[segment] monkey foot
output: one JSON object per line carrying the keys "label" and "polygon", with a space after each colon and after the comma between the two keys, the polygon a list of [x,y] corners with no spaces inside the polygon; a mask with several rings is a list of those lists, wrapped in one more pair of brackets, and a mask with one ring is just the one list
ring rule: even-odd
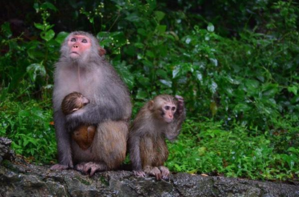
{"label": "monkey foot", "polygon": [[135,176],[140,177],[145,177],[145,175],[146,175],[144,171],[140,170],[142,171],[134,171],[136,170],[133,171]]}
{"label": "monkey foot", "polygon": [[162,180],[160,179],[167,180],[168,180],[170,172],[169,169],[164,166],[154,167],[149,167],[149,166],[145,168],[145,172],[148,174],[156,177],[156,180]]}
{"label": "monkey foot", "polygon": [[170,173],[169,169],[164,166],[160,166],[159,168],[161,172],[162,176],[162,179],[167,180],[169,179],[169,175]]}
{"label": "monkey foot", "polygon": [[54,165],[49,169],[52,170],[64,170],[69,169],[69,166],[60,164],[56,164]]}
{"label": "monkey foot", "polygon": [[161,180],[162,176],[162,174],[160,170],[158,169],[160,168],[155,167],[153,168],[149,171],[149,174],[155,176],[156,178],[156,180]]}
{"label": "monkey foot", "polygon": [[76,170],[77,170],[85,174],[89,174],[87,175],[92,176],[98,171],[102,171],[107,170],[107,166],[106,165],[102,163],[88,162],[86,163],[81,163],[77,165],[76,166]]}

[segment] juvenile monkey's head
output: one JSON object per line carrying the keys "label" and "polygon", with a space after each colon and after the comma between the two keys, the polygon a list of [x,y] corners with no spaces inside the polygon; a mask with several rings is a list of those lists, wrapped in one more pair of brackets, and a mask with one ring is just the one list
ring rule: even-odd
{"label": "juvenile monkey's head", "polygon": [[89,100],[80,93],[76,92],[75,92],[68,94],[63,100],[61,106],[62,112],[66,115],[70,114],[80,109],[89,103]]}
{"label": "juvenile monkey's head", "polygon": [[171,123],[174,119],[174,115],[177,109],[178,102],[177,101],[173,96],[167,95],[158,95],[160,96],[156,96],[153,100],[149,101],[148,109],[152,112],[154,118],[162,122],[167,123]]}

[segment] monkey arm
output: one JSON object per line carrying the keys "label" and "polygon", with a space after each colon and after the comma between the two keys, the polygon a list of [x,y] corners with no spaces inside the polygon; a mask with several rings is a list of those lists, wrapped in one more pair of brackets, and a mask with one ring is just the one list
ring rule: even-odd
{"label": "monkey arm", "polygon": [[79,127],[80,125],[85,124],[96,125],[101,122],[105,120],[123,120],[125,116],[125,112],[121,107],[117,108],[116,106],[122,106],[119,104],[112,104],[107,103],[106,105],[100,104],[89,104],[87,105],[83,108],[71,114],[66,116],[66,126],[68,131],[72,131]]}
{"label": "monkey arm", "polygon": [[176,113],[175,114],[175,121],[172,122],[172,127],[176,129],[176,130],[180,130],[182,124],[186,117],[186,111],[183,97],[176,95],[175,97],[178,101],[178,109]]}
{"label": "monkey arm", "polygon": [[186,111],[184,105],[181,110],[180,108],[181,113],[176,113],[175,116],[175,120],[170,123],[170,125],[166,128],[165,135],[166,138],[171,141],[174,141],[179,134],[181,129],[182,124],[185,119],[186,115]]}
{"label": "monkey arm", "polygon": [[132,164],[132,166],[133,170],[139,172],[143,170],[142,168],[142,164],[140,152],[140,137],[133,134],[134,135],[130,135],[129,141],[130,147],[130,157]]}
{"label": "monkey arm", "polygon": [[57,110],[59,111],[54,112],[54,118],[56,134],[57,144],[59,160],[59,164],[68,167],[73,168],[72,156],[71,149],[70,140],[70,136],[68,132],[66,131],[65,126],[65,119],[63,114],[61,110]]}

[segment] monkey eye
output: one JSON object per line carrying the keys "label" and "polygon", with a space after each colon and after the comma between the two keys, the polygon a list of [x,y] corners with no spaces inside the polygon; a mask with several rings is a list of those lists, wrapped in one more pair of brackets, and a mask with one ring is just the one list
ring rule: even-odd
{"label": "monkey eye", "polygon": [[80,42],[84,43],[88,43],[87,39],[82,39],[82,41]]}
{"label": "monkey eye", "polygon": [[165,110],[169,110],[170,108],[170,106],[165,106]]}
{"label": "monkey eye", "polygon": [[76,38],[71,38],[70,42],[71,41],[72,42],[76,42]]}
{"label": "monkey eye", "polygon": [[174,111],[176,110],[176,107],[172,107],[171,110]]}

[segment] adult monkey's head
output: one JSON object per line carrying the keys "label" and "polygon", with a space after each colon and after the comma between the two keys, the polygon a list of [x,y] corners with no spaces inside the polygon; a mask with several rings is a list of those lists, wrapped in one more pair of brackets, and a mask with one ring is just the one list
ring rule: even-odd
{"label": "adult monkey's head", "polygon": [[65,40],[61,48],[61,58],[65,60],[66,61],[72,61],[78,63],[78,65],[83,66],[87,63],[92,61],[96,61],[99,58],[105,54],[105,50],[102,48],[100,46],[97,39],[92,35],[86,32],[79,31],[75,31],[68,35]]}

